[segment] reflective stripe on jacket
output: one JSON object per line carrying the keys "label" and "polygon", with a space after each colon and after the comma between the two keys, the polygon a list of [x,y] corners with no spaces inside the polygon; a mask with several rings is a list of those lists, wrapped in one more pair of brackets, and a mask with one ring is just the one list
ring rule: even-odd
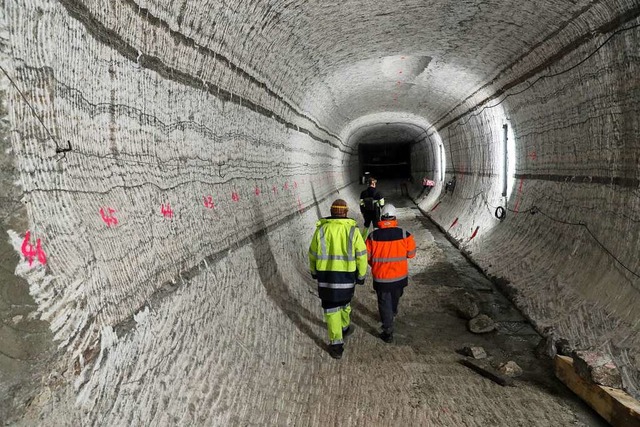
{"label": "reflective stripe on jacket", "polygon": [[334,301],[348,301],[353,295],[353,289],[355,285],[355,280],[364,278],[367,270],[367,253],[365,244],[354,219],[330,217],[319,220],[309,248],[309,260],[310,272],[317,278],[320,299]]}
{"label": "reflective stripe on jacket", "polygon": [[378,223],[379,229],[374,230],[367,238],[366,243],[368,254],[368,262],[371,266],[374,283],[386,283],[405,282],[408,277],[408,264],[407,259],[415,257],[416,251],[416,246],[414,238],[409,232],[397,226],[397,220],[385,220]]}
{"label": "reflective stripe on jacket", "polygon": [[[380,193],[373,187],[369,187],[360,193],[360,207],[361,213],[370,212],[374,212],[379,209],[383,207],[385,203],[384,199]],[[366,205],[365,199],[372,199],[373,206],[373,210],[367,208]]]}

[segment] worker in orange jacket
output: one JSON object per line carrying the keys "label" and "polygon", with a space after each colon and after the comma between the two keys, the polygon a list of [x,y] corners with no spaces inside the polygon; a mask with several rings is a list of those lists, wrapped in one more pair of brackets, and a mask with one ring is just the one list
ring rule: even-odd
{"label": "worker in orange jacket", "polygon": [[393,321],[398,311],[398,303],[408,282],[408,263],[407,259],[415,257],[416,251],[416,244],[412,235],[398,226],[396,218],[396,208],[391,204],[385,204],[381,214],[381,219],[378,223],[379,228],[370,233],[365,241],[368,254],[368,262],[372,269],[373,285],[377,294],[379,314],[382,322],[382,331],[379,338],[390,344],[393,340]]}

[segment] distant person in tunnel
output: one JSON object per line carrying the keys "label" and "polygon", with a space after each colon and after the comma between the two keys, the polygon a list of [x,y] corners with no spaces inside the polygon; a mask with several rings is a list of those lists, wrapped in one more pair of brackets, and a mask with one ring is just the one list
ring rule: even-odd
{"label": "distant person in tunnel", "polygon": [[396,209],[391,203],[383,207],[379,228],[373,231],[366,239],[366,246],[368,253],[368,262],[372,267],[373,285],[377,295],[379,313],[382,324],[382,331],[379,338],[390,344],[393,339],[393,321],[398,312],[398,305],[404,289],[408,283],[408,259],[416,256],[416,246],[414,238],[409,232],[397,226]]}
{"label": "distant person in tunnel", "polygon": [[331,206],[331,216],[318,221],[309,249],[309,259],[311,276],[318,281],[318,291],[327,325],[330,344],[329,353],[334,359],[341,359],[344,349],[344,337],[349,335],[353,330],[350,321],[351,307],[350,303],[354,293],[355,283],[364,284],[364,279],[367,269],[367,253],[364,241],[359,231],[355,219],[347,218],[348,210],[348,205],[343,199],[336,199]]}
{"label": "distant person in tunnel", "polygon": [[368,181],[368,186],[360,195],[360,209],[364,219],[364,228],[361,235],[366,238],[370,225],[373,224],[375,229],[380,215],[380,210],[384,205],[385,202],[383,197],[380,192],[376,188],[377,180],[371,176]]}

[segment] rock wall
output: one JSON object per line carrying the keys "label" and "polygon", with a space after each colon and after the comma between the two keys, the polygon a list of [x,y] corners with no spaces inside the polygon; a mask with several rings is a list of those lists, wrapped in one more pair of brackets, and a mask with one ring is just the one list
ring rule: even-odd
{"label": "rock wall", "polygon": [[[599,27],[601,31],[577,45],[509,90],[440,129],[457,181],[455,192],[421,205],[460,245],[486,273],[509,283],[507,289],[523,312],[534,321],[539,331],[568,339],[576,349],[595,348],[612,353],[623,370],[625,388],[637,396],[640,377],[640,336],[638,332],[640,305],[640,262],[636,254],[640,244],[638,174],[640,162],[640,88],[637,77],[640,73],[638,50],[640,31],[637,17],[606,26],[612,16],[608,10],[584,26]],[[516,160],[514,181],[508,201],[501,197],[501,165],[499,153],[503,136],[502,123],[509,123],[515,137]],[[571,45],[561,34],[548,43],[558,48]],[[501,221],[494,216],[497,206],[506,207],[506,218]]]}
{"label": "rock wall", "polygon": [[[127,2],[103,9],[94,4],[19,1],[7,3],[11,41],[5,65],[12,80],[9,97],[12,144],[21,191],[30,224],[9,234],[15,249],[24,255],[16,272],[27,279],[44,320],[50,322],[57,343],[71,351],[78,369],[99,353],[98,338],[102,327],[126,320],[164,285],[178,282],[205,259],[228,250],[242,240],[314,204],[344,185],[340,164],[343,149],[329,136],[261,81],[227,59],[172,31],[163,19],[145,15],[138,32],[127,32],[118,27],[133,13]],[[147,49],[144,55],[136,53],[139,44]]]}
{"label": "rock wall", "polygon": [[[433,14],[422,14],[423,1],[397,5],[408,25],[384,28],[385,11],[349,27],[366,2],[315,8],[294,2],[173,2],[12,0],[4,3],[2,57],[11,148],[1,160],[12,168],[2,181],[16,183],[5,196],[24,205],[4,238],[21,257],[5,265],[27,282],[41,320],[49,324],[55,341],[85,391],[108,386],[107,371],[90,375],[90,361],[98,367],[130,358],[141,349],[155,365],[152,336],[134,336],[132,347],[117,348],[114,359],[104,359],[117,334],[133,320],[140,323],[156,301],[193,278],[195,284],[175,309],[192,312],[176,334],[187,334],[189,324],[212,316],[220,301],[233,302],[233,288],[253,260],[245,247],[236,259],[234,251],[287,225],[303,213],[306,227],[323,214],[337,191],[355,205],[353,181],[357,179],[355,150],[340,131],[362,115],[407,110],[433,124],[414,149],[414,190],[419,190],[421,174],[436,173],[434,143],[444,142],[447,172],[432,193],[420,203],[487,273],[507,281],[516,302],[541,330],[568,338],[578,347],[600,347],[612,352],[623,369],[625,386],[637,396],[638,383],[638,244],[638,99],[638,1],[530,1],[515,14],[507,3],[496,13],[489,3],[434,8]],[[501,194],[502,124],[508,122],[515,138],[515,183],[506,203]],[[291,253],[291,264],[278,267],[303,276],[306,239],[287,234],[273,246]],[[250,284],[274,276],[268,251],[255,256]],[[410,78],[399,77],[404,58],[399,46],[411,53]],[[454,194],[441,194],[443,183],[454,175],[458,178]],[[89,414],[108,410],[85,395]],[[165,330],[183,319],[176,311],[159,327]],[[507,207],[507,218],[500,222],[493,214],[498,205]],[[299,313],[279,306],[294,324]],[[250,318],[255,321],[276,322],[267,315]],[[258,292],[249,305],[265,299]],[[356,42],[352,51],[342,38]],[[538,24],[540,32],[522,30]],[[214,260],[217,266],[200,275]],[[203,314],[192,308],[201,302]],[[546,13],[534,21],[538,9]]]}

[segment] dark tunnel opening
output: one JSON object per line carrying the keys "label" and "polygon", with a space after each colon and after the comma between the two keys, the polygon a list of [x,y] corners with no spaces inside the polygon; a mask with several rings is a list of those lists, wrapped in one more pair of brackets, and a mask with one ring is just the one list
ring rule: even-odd
{"label": "dark tunnel opening", "polygon": [[372,176],[381,179],[409,179],[411,176],[411,145],[408,143],[401,143],[392,141],[387,143],[368,144],[364,143],[358,146],[360,176],[363,176],[367,171]]}

